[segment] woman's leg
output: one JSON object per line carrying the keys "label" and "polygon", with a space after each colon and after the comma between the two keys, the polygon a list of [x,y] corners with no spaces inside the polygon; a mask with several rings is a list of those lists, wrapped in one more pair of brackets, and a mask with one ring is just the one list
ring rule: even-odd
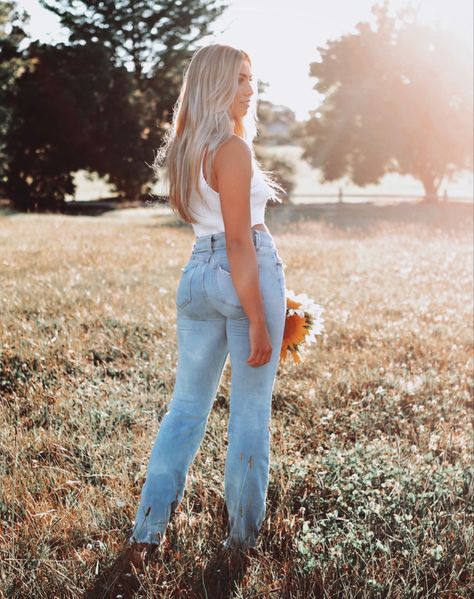
{"label": "woman's leg", "polygon": [[226,335],[226,317],[203,320],[197,320],[185,317],[178,311],[177,323],[178,357],[176,380],[172,399],[162,420],[150,457],[147,474],[135,520],[131,541],[160,544],[170,517],[182,500],[188,470],[198,450],[206,430],[209,413],[212,407],[228,353]]}
{"label": "woman's leg", "polygon": [[232,373],[230,400],[230,414],[228,430],[228,447],[225,468],[225,495],[230,531],[223,546],[230,548],[238,546],[255,547],[258,534],[266,512],[266,498],[269,476],[270,431],[272,394],[279,358],[284,328],[285,302],[283,295],[268,285],[263,275],[261,282],[261,288],[266,310],[267,326],[272,342],[272,356],[270,362],[258,367],[252,367],[246,362],[250,354],[249,331],[249,322],[247,316],[237,319],[227,319],[227,333]]}

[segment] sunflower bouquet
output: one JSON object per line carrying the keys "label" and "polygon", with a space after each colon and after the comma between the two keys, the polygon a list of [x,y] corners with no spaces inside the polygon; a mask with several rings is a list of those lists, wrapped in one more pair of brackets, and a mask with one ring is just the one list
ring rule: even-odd
{"label": "sunflower bouquet", "polygon": [[292,290],[286,289],[286,315],[285,326],[280,356],[280,361],[284,362],[288,353],[292,356],[294,363],[298,363],[302,362],[305,356],[305,344],[309,344],[316,341],[315,335],[320,334],[324,329],[324,319],[320,316],[324,309],[316,303],[304,293],[297,295],[296,296]]}

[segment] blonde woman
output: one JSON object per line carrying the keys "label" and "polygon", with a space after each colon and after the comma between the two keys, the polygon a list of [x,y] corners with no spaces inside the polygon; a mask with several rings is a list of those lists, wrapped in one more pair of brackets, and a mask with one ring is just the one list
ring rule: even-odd
{"label": "blonde woman", "polygon": [[258,165],[247,130],[255,132],[255,100],[251,60],[246,52],[224,44],[211,44],[200,49],[194,54],[185,72],[182,89],[174,109],[173,122],[155,159],[154,167],[167,165],[170,206],[181,218],[192,225],[195,236],[192,252],[182,271],[176,294],[178,360],[174,390],[153,446],[129,545],[142,560],[161,544],[170,518],[182,500],[187,474],[202,441],[226,360],[230,355],[231,371],[230,412],[224,482],[229,531],[221,546],[229,550],[255,548],[258,534],[264,518],[269,471],[270,427],[272,394],[283,335],[286,306],[283,264],[272,237],[264,222],[265,205],[269,199],[280,201],[273,191],[283,189]]}

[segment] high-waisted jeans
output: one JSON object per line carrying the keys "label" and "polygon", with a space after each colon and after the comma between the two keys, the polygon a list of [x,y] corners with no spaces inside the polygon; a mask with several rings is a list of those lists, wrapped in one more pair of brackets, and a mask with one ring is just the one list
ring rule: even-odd
{"label": "high-waisted jeans", "polygon": [[266,324],[272,343],[271,361],[254,368],[247,363],[250,353],[249,320],[241,304],[231,277],[224,232],[196,237],[188,263],[183,267],[176,293],[178,362],[174,390],[153,446],[130,541],[160,544],[170,518],[182,500],[188,471],[203,439],[226,359],[230,353],[231,373],[230,410],[228,426],[228,441],[224,477],[225,501],[229,518],[229,534],[223,543],[225,548],[254,547],[265,515],[269,470],[272,395],[284,330],[286,308],[284,267],[272,236],[266,231],[251,229],[258,264],[260,291],[264,305]]}

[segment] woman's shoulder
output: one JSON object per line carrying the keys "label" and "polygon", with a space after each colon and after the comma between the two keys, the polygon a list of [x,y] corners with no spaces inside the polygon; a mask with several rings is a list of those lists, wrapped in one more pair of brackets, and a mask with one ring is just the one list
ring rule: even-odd
{"label": "woman's shoulder", "polygon": [[234,133],[233,135],[218,146],[215,155],[215,164],[217,169],[224,164],[229,163],[233,164],[240,163],[246,164],[247,163],[253,161],[252,152],[246,141]]}

